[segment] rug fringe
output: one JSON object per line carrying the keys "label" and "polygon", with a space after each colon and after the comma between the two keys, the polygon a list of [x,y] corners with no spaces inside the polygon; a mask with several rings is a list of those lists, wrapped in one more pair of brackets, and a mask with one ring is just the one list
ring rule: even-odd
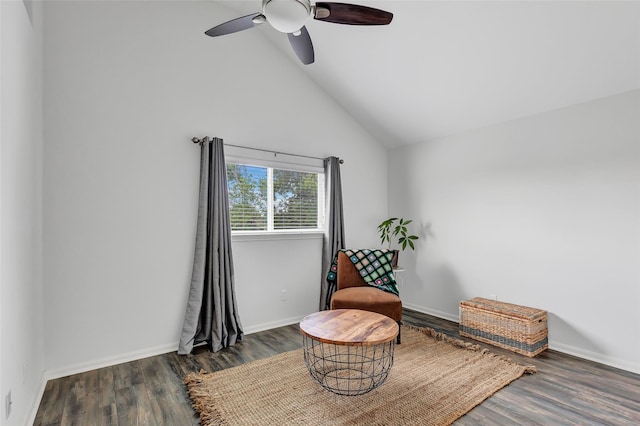
{"label": "rug fringe", "polygon": [[403,325],[402,327],[420,332],[435,339],[436,340],[445,342],[457,347],[476,352],[518,365],[524,368],[523,374],[527,374],[528,375],[537,373],[537,368],[533,365],[523,365],[515,361],[511,358],[507,356],[494,353],[489,350],[490,349],[483,348],[478,344],[467,342],[461,339],[451,337],[444,333],[440,332],[428,327],[419,327],[408,325]]}
{"label": "rug fringe", "polygon": [[199,413],[200,419],[200,424],[203,426],[220,426],[228,424],[223,419],[221,414],[214,406],[214,400],[206,390],[204,390],[204,383],[203,378],[209,374],[205,371],[201,370],[197,373],[193,372],[187,375],[183,381],[187,387],[191,402],[192,407]]}

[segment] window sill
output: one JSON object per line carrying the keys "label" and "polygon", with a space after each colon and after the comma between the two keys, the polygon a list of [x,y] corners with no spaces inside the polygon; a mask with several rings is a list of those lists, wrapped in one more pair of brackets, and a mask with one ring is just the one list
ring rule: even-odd
{"label": "window sill", "polygon": [[315,230],[313,231],[294,231],[268,232],[232,232],[232,242],[257,241],[282,240],[313,240],[317,239],[319,240],[323,239],[324,231]]}

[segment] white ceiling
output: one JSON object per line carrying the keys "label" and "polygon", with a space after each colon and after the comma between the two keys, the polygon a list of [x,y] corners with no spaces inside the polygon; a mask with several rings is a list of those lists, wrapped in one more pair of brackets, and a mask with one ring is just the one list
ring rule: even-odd
{"label": "white ceiling", "polygon": [[[640,1],[582,1],[578,2],[558,1],[399,1],[355,0],[351,3],[373,6],[394,13],[394,20],[389,26],[367,27],[340,25],[311,20],[306,24],[314,44],[316,61],[307,67],[299,63],[285,36],[266,25],[250,30],[268,39],[355,118],[390,148],[429,140],[640,88]],[[261,0],[224,2],[232,12],[228,19],[260,11]],[[211,27],[224,22],[214,16]],[[249,52],[253,37],[246,37]]]}

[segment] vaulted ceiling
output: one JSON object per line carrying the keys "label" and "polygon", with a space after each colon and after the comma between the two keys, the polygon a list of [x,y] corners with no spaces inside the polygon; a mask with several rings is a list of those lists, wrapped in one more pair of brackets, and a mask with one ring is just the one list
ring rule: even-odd
{"label": "vaulted ceiling", "polygon": [[[387,10],[395,15],[390,26],[368,27],[341,25],[311,20],[306,25],[315,47],[315,63],[307,66],[300,64],[285,36],[267,25],[223,37],[242,37],[245,41],[244,55],[257,48],[254,37],[264,37],[289,60],[293,62],[339,104],[390,148],[430,140],[623,92],[640,88],[640,2],[584,1],[575,2],[563,1],[395,1],[355,0],[351,2]],[[210,17],[212,27],[229,19],[261,10],[261,0],[223,2],[226,13]]]}

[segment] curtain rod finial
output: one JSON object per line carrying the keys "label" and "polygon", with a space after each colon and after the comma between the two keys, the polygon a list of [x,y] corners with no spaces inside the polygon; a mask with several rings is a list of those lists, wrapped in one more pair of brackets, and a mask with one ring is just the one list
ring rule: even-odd
{"label": "curtain rod finial", "polygon": [[196,138],[198,137],[194,137],[190,140],[194,143],[200,143],[200,139]]}

